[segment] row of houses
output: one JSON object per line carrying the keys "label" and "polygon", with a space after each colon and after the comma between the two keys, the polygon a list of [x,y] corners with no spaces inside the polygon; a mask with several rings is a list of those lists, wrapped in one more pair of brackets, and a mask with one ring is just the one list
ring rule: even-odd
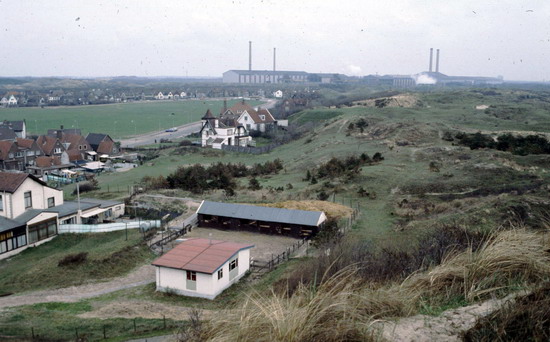
{"label": "row of houses", "polygon": [[169,92],[165,95],[161,92],[157,92],[159,93],[153,97],[157,100],[174,100],[181,99],[189,97],[188,96],[186,92],[182,91],[183,92],[174,92],[176,93]]}
{"label": "row of houses", "polygon": [[211,147],[217,149],[221,149],[223,145],[234,146],[247,146],[252,144],[251,131],[266,132],[276,129],[278,123],[268,109],[262,108],[254,109],[243,100],[230,108],[227,108],[226,101],[218,117],[214,116],[209,109],[202,118],[202,127],[200,131],[201,139],[201,145],[204,147]]}
{"label": "row of houses", "polygon": [[0,172],[0,260],[18,253],[31,246],[36,246],[50,240],[58,234],[58,229],[61,224],[80,224],[108,222],[124,214],[125,206],[123,202],[113,201],[105,201],[93,199],[82,199],[78,201],[64,201],[63,192],[50,187],[44,182],[32,175],[24,173]]}
{"label": "row of houses", "polygon": [[118,154],[121,150],[109,135],[100,133],[90,133],[85,137],[81,135],[80,129],[64,129],[62,125],[59,129],[49,129],[46,134],[34,137],[27,137],[25,121],[3,121],[0,125],[0,169],[7,170],[26,171],[35,175],[40,176],[54,169],[61,169],[79,161],[97,161],[100,156],[110,156]]}

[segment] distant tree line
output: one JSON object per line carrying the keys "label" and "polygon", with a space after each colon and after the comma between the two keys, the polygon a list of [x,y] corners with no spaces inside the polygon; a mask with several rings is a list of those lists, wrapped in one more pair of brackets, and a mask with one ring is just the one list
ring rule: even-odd
{"label": "distant tree line", "polygon": [[[460,145],[468,146],[472,149],[488,148],[503,151],[510,152],[517,155],[542,154],[550,154],[550,143],[545,137],[537,135],[517,136],[508,133],[500,135],[495,140],[491,136],[480,133],[468,133],[460,132],[454,137]],[[443,138],[449,141],[455,141],[450,134],[445,134]]]}
{"label": "distant tree line", "polygon": [[222,189],[226,191],[226,194],[232,196],[236,187],[235,178],[248,177],[254,177],[278,173],[283,167],[283,162],[279,159],[262,163],[257,163],[249,167],[241,163],[226,163],[218,162],[207,167],[197,164],[187,167],[181,166],[175,171],[166,177],[162,176],[153,177],[147,176],[143,177],[141,183],[148,189],[158,189],[165,188],[186,190],[196,194],[200,194],[207,190]]}

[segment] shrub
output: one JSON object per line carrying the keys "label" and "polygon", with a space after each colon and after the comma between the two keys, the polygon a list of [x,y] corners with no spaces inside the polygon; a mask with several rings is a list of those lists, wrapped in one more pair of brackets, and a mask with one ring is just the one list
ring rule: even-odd
{"label": "shrub", "polygon": [[256,178],[251,178],[249,182],[248,189],[253,190],[260,190],[262,188],[259,182]]}
{"label": "shrub", "polygon": [[71,254],[67,255],[58,262],[58,267],[62,267],[81,264],[87,261],[88,253],[86,252],[80,252],[82,253],[75,254]]}

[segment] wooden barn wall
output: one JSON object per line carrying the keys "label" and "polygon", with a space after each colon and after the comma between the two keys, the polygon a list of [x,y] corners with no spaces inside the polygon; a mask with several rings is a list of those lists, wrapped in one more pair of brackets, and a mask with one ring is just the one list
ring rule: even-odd
{"label": "wooden barn wall", "polygon": [[198,214],[198,218],[199,226],[226,230],[242,230],[267,234],[289,236],[298,238],[313,237],[318,233],[320,227],[312,226],[263,221],[259,221],[242,219],[210,215]]}

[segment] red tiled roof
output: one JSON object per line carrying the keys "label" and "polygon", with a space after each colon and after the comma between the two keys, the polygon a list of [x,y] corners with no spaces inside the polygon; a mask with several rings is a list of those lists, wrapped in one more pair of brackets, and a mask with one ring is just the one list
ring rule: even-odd
{"label": "red tiled roof", "polygon": [[45,154],[49,155],[53,153],[52,152],[58,139],[55,137],[48,136],[44,135],[42,135],[38,137],[36,141],[39,146]]}
{"label": "red tiled roof", "polygon": [[243,101],[237,103],[228,109],[234,113],[239,114],[240,114],[244,111],[246,111],[250,114],[253,114],[257,112],[249,105]]}
{"label": "red tiled roof", "polygon": [[30,178],[42,185],[47,185],[43,182],[37,178],[29,174],[24,173],[20,173],[0,172],[0,191],[4,192],[14,193],[24,181],[28,178]]}
{"label": "red tiled roof", "polygon": [[3,160],[7,159],[9,152],[13,144],[13,142],[11,141],[0,141],[0,159]]}
{"label": "red tiled roof", "polygon": [[40,156],[35,159],[35,163],[37,167],[41,167],[41,168],[53,166],[61,165],[61,162],[60,157],[56,156]]}
{"label": "red tiled roof", "polygon": [[261,120],[261,118],[258,118],[262,121],[260,122],[274,122],[275,120],[271,113],[270,114],[269,110],[263,108],[259,108],[257,112],[259,116],[260,115],[265,115],[265,120]]}
{"label": "red tiled roof", "polygon": [[245,244],[223,241],[198,238],[192,238],[181,243],[171,250],[153,262],[152,265],[199,272],[204,273],[212,274],[224,264],[233,256],[241,250],[254,247],[254,245]]}
{"label": "red tiled roof", "polygon": [[105,141],[102,141],[99,145],[96,152],[102,154],[108,154],[110,155],[113,151],[114,142],[112,141],[107,141],[109,140]]}
{"label": "red tiled roof", "polygon": [[27,148],[31,148],[33,143],[34,143],[34,140],[30,139],[18,138],[16,140],[19,147]]}

